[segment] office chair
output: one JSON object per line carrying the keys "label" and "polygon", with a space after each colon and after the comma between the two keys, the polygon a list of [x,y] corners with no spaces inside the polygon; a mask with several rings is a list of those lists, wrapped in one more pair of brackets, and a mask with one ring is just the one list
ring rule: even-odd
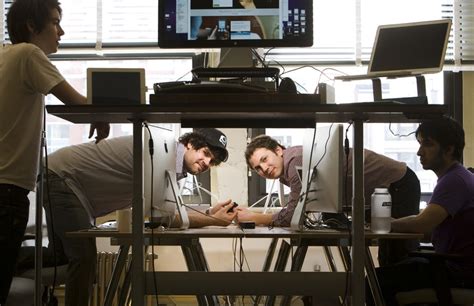
{"label": "office chair", "polygon": [[[13,279],[6,305],[16,306],[19,305],[34,305],[34,299],[35,278],[34,259],[34,246],[23,246],[20,252],[21,264],[19,264],[19,269]],[[56,267],[56,279],[54,282],[54,276],[55,270],[54,263],[50,262],[43,256],[42,280],[41,282],[44,288],[43,296],[43,300],[46,300],[50,291],[49,289],[54,285],[64,284],[66,280],[67,269],[68,265],[67,262],[60,262]],[[25,241],[35,239],[33,234],[26,233],[23,239]],[[46,253],[47,248],[43,247],[43,253]]]}
{"label": "office chair", "polygon": [[[437,303],[440,305],[467,305],[472,306],[474,303],[474,283],[473,285],[473,289],[469,288],[453,288],[441,288],[437,290],[433,288],[425,288],[409,291],[396,293],[397,302],[401,305],[407,305],[415,303]],[[438,273],[442,273],[445,269],[444,260],[451,258],[461,258],[457,255],[447,254],[435,254],[432,248],[428,250],[410,253],[411,255],[429,259],[432,266],[436,273],[435,274],[438,279],[444,277]],[[474,173],[474,168],[469,167],[468,170]]]}
{"label": "office chair", "polygon": [[447,271],[445,265],[445,260],[452,259],[459,259],[463,257],[462,255],[444,254],[435,253],[433,250],[423,250],[410,253],[410,256],[422,257],[428,259],[434,272],[434,278],[435,288],[424,288],[408,291],[400,292],[396,294],[396,298],[399,305],[408,305],[418,303],[431,303],[444,306],[459,305],[467,305],[472,306],[474,303],[474,283],[472,288],[463,288],[449,287],[444,282],[447,278]]}

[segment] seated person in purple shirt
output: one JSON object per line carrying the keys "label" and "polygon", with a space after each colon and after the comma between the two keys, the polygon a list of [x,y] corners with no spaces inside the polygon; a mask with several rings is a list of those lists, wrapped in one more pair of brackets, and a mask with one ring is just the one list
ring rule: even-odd
{"label": "seated person in purple shirt", "polygon": [[[460,256],[456,261],[451,259],[446,262],[446,274],[444,287],[448,286],[465,287],[474,287],[474,175],[470,172],[460,163],[465,142],[464,137],[464,132],[460,124],[448,117],[436,120],[423,122],[416,131],[416,137],[420,145],[417,153],[424,169],[433,171],[439,178],[427,207],[419,214],[398,219],[392,221],[392,231],[402,232],[431,234],[431,240],[436,253],[453,254]],[[377,273],[386,305],[396,305],[395,296],[397,292],[413,290],[420,288],[435,287],[433,272],[427,260],[422,258],[412,258],[393,266],[378,268]]]}
{"label": "seated person in purple shirt", "polygon": [[[301,192],[301,182],[295,167],[302,167],[303,146],[295,146],[287,148],[281,145],[274,139],[265,135],[255,137],[248,145],[245,154],[247,165],[261,176],[270,179],[279,179],[282,184],[291,187],[288,202],[279,213],[271,214],[254,213],[247,209],[238,208],[238,221],[253,221],[258,225],[269,225],[285,227],[289,226]],[[370,206],[370,197],[375,188],[382,187],[388,188],[392,198],[392,217],[399,217],[411,215],[419,213],[420,189],[419,181],[415,174],[405,163],[394,160],[369,150],[364,150],[364,164],[365,184],[364,193],[366,205]],[[406,240],[392,241],[381,241],[379,251],[379,265],[385,265],[395,263],[406,258],[409,252],[415,250],[418,246],[418,241]],[[344,169],[348,170],[348,182],[352,182],[352,148],[347,159],[348,165],[344,164]],[[347,198],[352,199],[352,189],[348,188]]]}

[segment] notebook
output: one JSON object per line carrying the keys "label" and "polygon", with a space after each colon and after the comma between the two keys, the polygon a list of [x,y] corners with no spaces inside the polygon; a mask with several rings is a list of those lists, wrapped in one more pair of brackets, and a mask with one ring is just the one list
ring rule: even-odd
{"label": "notebook", "polygon": [[441,19],[421,22],[381,25],[377,29],[367,74],[338,76],[334,79],[345,80],[350,80],[365,79],[377,77],[390,77],[416,75],[439,72],[443,67],[446,49],[450,33],[451,23],[451,19]]}

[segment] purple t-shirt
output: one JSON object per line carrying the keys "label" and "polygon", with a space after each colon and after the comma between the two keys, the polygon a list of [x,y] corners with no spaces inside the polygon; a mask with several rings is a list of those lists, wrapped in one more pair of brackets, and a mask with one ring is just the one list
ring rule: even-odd
{"label": "purple t-shirt", "polygon": [[432,241],[436,252],[443,253],[468,255],[470,259],[459,262],[451,262],[451,267],[465,272],[474,273],[474,175],[466,169],[461,164],[455,164],[442,176],[439,178],[430,201],[430,205],[435,204],[442,206],[448,212],[449,216],[440,224],[435,228],[432,234]]}

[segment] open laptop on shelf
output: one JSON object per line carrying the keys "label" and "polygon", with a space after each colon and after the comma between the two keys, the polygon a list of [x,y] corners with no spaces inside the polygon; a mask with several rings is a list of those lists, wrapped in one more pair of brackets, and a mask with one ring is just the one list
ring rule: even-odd
{"label": "open laptop on shelf", "polygon": [[381,77],[398,77],[440,72],[443,66],[451,25],[451,19],[441,19],[428,21],[408,23],[384,25],[380,25],[377,30],[372,51],[367,74],[338,76],[334,79],[343,80],[357,80]]}

